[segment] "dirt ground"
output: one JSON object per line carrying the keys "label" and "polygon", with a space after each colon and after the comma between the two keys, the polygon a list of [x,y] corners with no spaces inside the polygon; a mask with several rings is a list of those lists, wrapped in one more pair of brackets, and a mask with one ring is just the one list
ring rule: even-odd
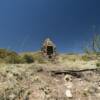
{"label": "dirt ground", "polygon": [[[94,65],[92,64],[93,66],[89,68],[87,67],[83,67],[79,69],[78,67],[72,69],[72,66],[71,68],[67,67],[68,64],[65,66],[59,63],[60,64],[49,63],[43,64],[39,64],[35,63],[33,64],[4,64],[0,65],[0,100],[100,100],[100,72],[99,68],[93,67]],[[88,63],[86,63],[88,66],[89,61]],[[91,68],[93,70],[90,70]],[[86,66],[85,64],[84,66]],[[84,70],[85,68],[86,70]],[[88,68],[89,70],[87,70]]]}
{"label": "dirt ground", "polygon": [[58,59],[54,62],[43,60],[42,62],[35,62],[31,64],[0,64],[0,100],[100,100],[100,69],[97,56],[92,56],[87,58],[84,54],[82,59],[82,55],[59,55]]}

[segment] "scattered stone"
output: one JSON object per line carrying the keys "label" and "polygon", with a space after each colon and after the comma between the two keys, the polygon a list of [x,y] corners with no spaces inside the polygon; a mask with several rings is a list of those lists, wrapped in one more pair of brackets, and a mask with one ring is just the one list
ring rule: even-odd
{"label": "scattered stone", "polygon": [[72,76],[70,75],[66,75],[64,78],[65,81],[67,82],[71,82],[72,80]]}
{"label": "scattered stone", "polygon": [[10,100],[14,100],[16,96],[15,94],[10,94],[12,95],[9,95]]}
{"label": "scattered stone", "polygon": [[65,93],[68,98],[72,98],[73,96],[71,92],[71,90],[67,89]]}
{"label": "scattered stone", "polygon": [[[82,70],[81,72],[77,70],[74,74],[72,73],[74,72],[70,71],[71,73],[68,72],[69,70],[66,72],[60,65],[61,71],[60,68],[58,72],[57,70],[54,78],[54,76],[50,76],[48,72],[46,71],[54,70],[52,65],[50,65],[50,69],[48,68],[49,66],[49,64],[47,65],[47,69],[45,70],[44,71],[46,65],[41,66],[33,65],[28,65],[24,64],[26,65],[20,65],[20,67],[17,67],[17,65],[15,65],[11,67],[10,65],[6,65],[2,67],[0,67],[0,100],[89,100],[90,97],[91,99],[92,100],[100,100],[100,77],[98,73],[96,71],[92,70],[87,71]],[[78,76],[79,75],[83,75],[82,77],[78,77],[74,76],[76,72]],[[86,78],[89,78],[89,81],[86,81]],[[43,72],[42,70],[43,68]],[[55,73],[54,71],[53,73]],[[64,73],[66,74],[63,74]]]}

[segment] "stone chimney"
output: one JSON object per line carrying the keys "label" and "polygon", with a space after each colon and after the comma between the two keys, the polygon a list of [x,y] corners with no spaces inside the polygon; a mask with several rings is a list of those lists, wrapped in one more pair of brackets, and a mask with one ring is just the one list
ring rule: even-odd
{"label": "stone chimney", "polygon": [[56,47],[54,43],[52,42],[50,38],[46,38],[42,45],[42,46],[41,50],[44,57],[48,57],[50,59],[54,58],[56,55]]}

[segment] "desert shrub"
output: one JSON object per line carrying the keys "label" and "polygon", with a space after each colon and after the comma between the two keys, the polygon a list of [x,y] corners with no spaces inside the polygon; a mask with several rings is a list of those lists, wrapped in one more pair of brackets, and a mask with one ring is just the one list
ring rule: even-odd
{"label": "desert shrub", "polygon": [[0,49],[0,58],[5,58],[8,54],[9,56],[9,51],[5,49]]}
{"label": "desert shrub", "polygon": [[96,55],[99,56],[100,56],[100,52],[97,52]]}
{"label": "desert shrub", "polygon": [[0,58],[0,64],[5,63],[6,63],[6,61]]}
{"label": "desert shrub", "polygon": [[41,53],[38,52],[38,53],[33,54],[33,56],[34,60],[38,62],[39,63],[46,63],[46,62],[43,57]]}
{"label": "desert shrub", "polygon": [[21,58],[16,52],[5,49],[0,49],[0,63],[14,63],[12,64],[22,63],[23,60]]}
{"label": "desert shrub", "polygon": [[23,63],[21,58],[19,57],[21,56],[8,56],[4,59],[6,62],[7,63],[16,64]]}
{"label": "desert shrub", "polygon": [[97,65],[95,66],[100,67],[100,63],[99,62],[95,64]]}
{"label": "desert shrub", "polygon": [[85,53],[89,54],[94,53],[95,53],[99,52],[100,54],[100,34],[95,34],[91,40],[91,41],[87,43],[87,46],[85,43],[85,48],[83,49]]}
{"label": "desert shrub", "polygon": [[83,55],[82,58],[83,61],[89,61],[90,59],[90,57],[86,55]]}
{"label": "desert shrub", "polygon": [[66,54],[68,55],[75,55],[75,53],[71,52],[69,53]]}
{"label": "desert shrub", "polygon": [[12,51],[8,53],[8,54],[4,59],[7,63],[11,63],[15,64],[23,62],[20,60],[22,60],[20,56],[15,52]]}
{"label": "desert shrub", "polygon": [[45,63],[45,61],[43,57],[40,52],[35,52],[37,53],[27,53],[23,55],[22,56],[25,64],[26,63],[32,63],[36,62],[41,63]]}
{"label": "desert shrub", "polygon": [[25,53],[24,55],[16,53],[16,52],[5,49],[0,49],[0,63],[9,63],[13,64],[26,63],[34,63],[36,61],[39,63],[45,63],[45,61],[43,57],[40,52],[32,53]]}
{"label": "desert shrub", "polygon": [[62,56],[64,57],[61,59],[66,60],[67,60],[75,62],[77,58],[75,55],[64,55],[66,56]]}
{"label": "desert shrub", "polygon": [[25,63],[33,63],[34,61],[34,59],[32,55],[25,54],[23,57],[24,64]]}

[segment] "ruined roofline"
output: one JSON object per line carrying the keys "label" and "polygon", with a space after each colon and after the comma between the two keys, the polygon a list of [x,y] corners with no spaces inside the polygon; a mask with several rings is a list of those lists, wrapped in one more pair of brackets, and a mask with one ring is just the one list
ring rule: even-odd
{"label": "ruined roofline", "polygon": [[54,43],[52,42],[50,38],[49,38],[45,39],[45,41],[43,42],[43,46],[53,46],[55,48],[56,47]]}

